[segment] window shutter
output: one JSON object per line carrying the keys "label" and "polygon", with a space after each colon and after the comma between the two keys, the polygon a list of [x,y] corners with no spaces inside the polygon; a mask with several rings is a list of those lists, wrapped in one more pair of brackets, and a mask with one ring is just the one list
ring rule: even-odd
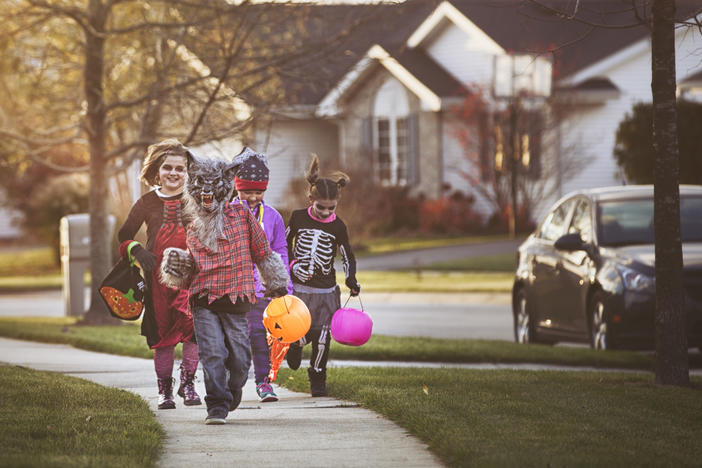
{"label": "window shutter", "polygon": [[489,125],[490,123],[486,112],[481,112],[478,123],[479,141],[479,151],[480,177],[483,182],[488,182],[490,179],[491,173],[495,164],[491,159],[493,150],[491,143],[493,138],[500,141],[495,141],[495,154],[497,151],[497,147],[502,145],[502,143],[500,134],[496,132],[496,135],[491,135]]}
{"label": "window shutter", "polygon": [[530,137],[530,162],[528,170],[529,176],[533,179],[539,179],[541,176],[541,163],[542,145],[543,131],[544,133],[543,116],[538,112],[534,112],[530,120],[531,124],[529,129]]}
{"label": "window shutter", "polygon": [[366,118],[362,119],[361,127],[361,162],[368,165],[368,167],[373,167],[373,120],[370,116]]}
{"label": "window shutter", "polygon": [[420,180],[419,151],[419,119],[417,113],[409,115],[407,119],[408,131],[408,145],[407,178],[408,184],[418,184]]}

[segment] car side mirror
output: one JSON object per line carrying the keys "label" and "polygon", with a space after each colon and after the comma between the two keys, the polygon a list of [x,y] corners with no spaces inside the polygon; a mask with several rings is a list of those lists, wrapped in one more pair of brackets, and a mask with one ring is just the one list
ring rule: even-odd
{"label": "car side mirror", "polygon": [[554,245],[557,250],[571,251],[575,251],[582,250],[587,251],[586,245],[583,241],[581,237],[580,233],[570,233],[562,236],[556,240]]}

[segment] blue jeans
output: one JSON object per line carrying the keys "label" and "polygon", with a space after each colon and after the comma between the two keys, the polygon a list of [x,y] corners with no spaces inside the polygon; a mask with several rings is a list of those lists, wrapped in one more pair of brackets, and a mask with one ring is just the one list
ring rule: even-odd
{"label": "blue jeans", "polygon": [[227,298],[228,306],[222,307],[216,304],[219,300],[205,306],[201,301],[193,301],[192,308],[195,333],[199,349],[199,357],[203,368],[206,392],[205,400],[209,416],[225,418],[229,412],[235,409],[241,401],[242,389],[247,380],[251,359],[246,317],[250,304],[246,302],[231,303]]}
{"label": "blue jeans", "polygon": [[271,301],[263,298],[258,298],[256,304],[252,304],[250,310],[247,314],[248,327],[248,331],[253,358],[254,372],[256,384],[262,383],[267,376],[270,370],[270,352],[267,341],[267,333],[262,321],[265,309]]}

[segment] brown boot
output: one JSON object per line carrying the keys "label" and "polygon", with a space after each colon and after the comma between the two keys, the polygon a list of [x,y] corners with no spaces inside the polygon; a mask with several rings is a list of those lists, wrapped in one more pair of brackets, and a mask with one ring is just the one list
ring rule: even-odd
{"label": "brown boot", "polygon": [[201,405],[201,400],[195,389],[194,383],[195,373],[193,372],[188,372],[185,368],[181,366],[180,371],[180,385],[177,394],[182,397],[186,406]]}
{"label": "brown boot", "polygon": [[157,380],[158,384],[159,395],[158,400],[158,409],[175,409],[175,403],[173,395],[173,388],[174,378],[166,378]]}

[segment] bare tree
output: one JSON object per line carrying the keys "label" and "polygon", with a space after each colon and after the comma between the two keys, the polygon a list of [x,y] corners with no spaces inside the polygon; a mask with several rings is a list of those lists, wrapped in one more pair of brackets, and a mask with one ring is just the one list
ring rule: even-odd
{"label": "bare tree", "polygon": [[[357,17],[323,38],[306,37],[303,25],[311,8],[299,5],[280,12],[285,5],[256,5],[244,0],[236,5],[218,0],[162,0],[146,2],[134,0],[69,0],[58,2],[43,0],[14,0],[0,12],[5,29],[0,38],[13,42],[13,55],[2,59],[15,72],[2,80],[4,95],[15,97],[0,117],[0,134],[22,150],[26,158],[66,171],[90,171],[90,268],[93,280],[91,305],[83,321],[102,324],[110,320],[95,287],[110,269],[110,240],[108,236],[108,178],[142,156],[147,145],[167,136],[177,136],[187,145],[241,134],[257,115],[291,96],[283,92],[282,81],[316,58],[330,54],[361,19]],[[68,168],[51,162],[51,151],[59,146],[74,152],[86,163]]]}
{"label": "bare tree", "polygon": [[656,290],[656,383],[667,385],[689,386],[688,348],[682,284],[682,252],[680,228],[679,162],[677,137],[675,47],[675,0],[653,0],[651,33],[652,51],[652,81],[654,146],[655,150],[654,171],[654,214]]}
{"label": "bare tree", "polygon": [[581,145],[572,141],[567,148],[562,147],[560,135],[565,116],[572,108],[567,99],[563,98],[542,100],[530,103],[528,98],[517,96],[513,101],[502,106],[494,104],[475,86],[460,105],[454,108],[454,114],[463,124],[455,134],[469,163],[462,168],[455,168],[472,189],[491,204],[496,213],[506,216],[510,234],[512,236],[530,220],[534,210],[541,203],[559,192],[561,183],[572,177],[588,163],[589,159]]}

